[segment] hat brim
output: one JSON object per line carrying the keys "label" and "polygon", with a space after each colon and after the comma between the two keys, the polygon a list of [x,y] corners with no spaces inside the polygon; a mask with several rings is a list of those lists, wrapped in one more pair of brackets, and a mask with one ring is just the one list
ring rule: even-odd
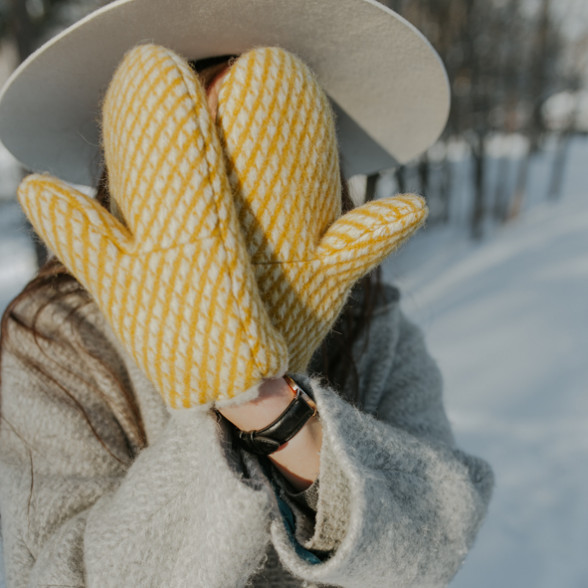
{"label": "hat brim", "polygon": [[124,53],[141,42],[153,42],[169,48],[190,59],[241,53],[255,46],[280,46],[300,56],[314,71],[335,106],[340,147],[346,176],[374,172],[411,159],[429,147],[443,130],[449,110],[449,88],[445,70],[436,52],[419,31],[399,15],[373,0],[118,0],[94,12],[53,38],[27,59],[12,75],[0,94],[0,139],[16,158],[33,171],[48,172],[74,183],[92,185],[100,174],[100,105],[105,90]]}

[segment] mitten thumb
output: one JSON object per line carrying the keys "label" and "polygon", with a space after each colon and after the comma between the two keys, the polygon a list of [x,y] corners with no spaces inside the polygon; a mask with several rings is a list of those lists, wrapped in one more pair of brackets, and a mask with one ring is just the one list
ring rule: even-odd
{"label": "mitten thumb", "polygon": [[25,178],[18,189],[18,196],[21,206],[38,234],[48,246],[85,287],[100,299],[105,287],[104,270],[111,265],[107,261],[115,261],[122,251],[130,249],[131,238],[124,226],[111,215],[97,202],[60,180],[47,175],[32,174]]}
{"label": "mitten thumb", "polygon": [[329,270],[329,277],[338,276],[340,288],[344,290],[376,266],[391,252],[398,247],[414,233],[425,221],[428,211],[423,197],[406,194],[370,202],[348,212],[332,224],[323,236],[318,246],[317,255]]}

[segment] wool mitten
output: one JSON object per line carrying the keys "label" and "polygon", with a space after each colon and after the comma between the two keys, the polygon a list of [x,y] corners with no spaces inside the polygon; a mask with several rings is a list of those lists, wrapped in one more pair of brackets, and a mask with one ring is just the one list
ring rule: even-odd
{"label": "wool mitten", "polygon": [[329,102],[312,73],[298,58],[280,48],[259,48],[242,55],[232,66],[220,87],[217,123],[226,153],[239,216],[260,289],[274,325],[284,336],[288,345],[291,371],[304,371],[312,355],[336,319],[353,284],[413,233],[425,221],[427,210],[423,198],[412,195],[403,195],[371,202],[341,216],[341,183],[334,120]]}
{"label": "wool mitten", "polygon": [[172,408],[195,406],[254,391],[263,377],[283,375],[287,365],[287,347],[280,333],[274,329],[260,297],[234,205],[219,138],[207,106],[205,92],[188,64],[170,51],[153,45],[142,45],[128,52],[111,81],[103,105],[103,137],[110,192],[125,221],[121,223],[94,201],[60,180],[44,175],[27,176],[19,188],[19,199],[32,224],[56,255],[93,296],[123,344],[160,391],[166,403]]}

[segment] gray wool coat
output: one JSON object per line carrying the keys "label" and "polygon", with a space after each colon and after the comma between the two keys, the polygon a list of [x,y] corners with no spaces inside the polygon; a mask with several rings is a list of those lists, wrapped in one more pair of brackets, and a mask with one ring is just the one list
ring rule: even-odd
{"label": "gray wool coat", "polygon": [[[44,336],[38,340],[9,322],[10,341],[4,345],[2,360],[2,421],[0,427],[0,507],[8,587],[32,586],[163,587],[225,588],[247,586],[437,587],[446,585],[463,562],[485,515],[492,488],[492,474],[488,464],[457,449],[442,405],[440,373],[426,350],[421,333],[400,313],[397,291],[387,287],[370,326],[357,341],[362,411],[354,407],[316,379],[304,379],[317,400],[324,433],[319,480],[308,490],[297,495],[262,461],[234,447],[229,430],[208,408],[169,412],[155,389],[120,346],[92,302],[79,307],[80,294],[72,294],[64,303],[51,302],[38,317]],[[147,447],[141,450],[136,428],[128,418],[128,400],[120,389],[133,392],[147,435]],[[26,325],[44,299],[41,294],[17,307],[18,318]],[[79,352],[80,345],[91,350],[91,355]]]}

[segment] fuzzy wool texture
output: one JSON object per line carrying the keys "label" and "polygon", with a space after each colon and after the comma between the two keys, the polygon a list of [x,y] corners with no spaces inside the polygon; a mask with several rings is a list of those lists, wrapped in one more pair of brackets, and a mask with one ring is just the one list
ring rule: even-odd
{"label": "fuzzy wool texture", "polygon": [[[51,585],[112,587],[129,586],[225,588],[242,586],[290,588],[308,586],[378,587],[445,586],[458,569],[473,541],[485,514],[492,487],[492,472],[486,463],[457,449],[443,409],[439,371],[425,349],[421,332],[402,316],[394,289],[386,288],[368,332],[365,327],[355,349],[358,355],[367,339],[366,352],[359,358],[361,399],[365,409],[360,411],[315,378],[304,378],[317,399],[324,431],[315,523],[298,519],[296,535],[306,548],[332,554],[321,563],[312,565],[299,556],[286,533],[273,490],[254,456],[234,449],[228,431],[206,407],[170,412],[159,394],[118,341],[97,307],[78,291],[57,304],[49,291],[19,304],[14,313],[26,325],[42,304],[49,302],[39,316],[41,350],[29,332],[8,321],[9,338],[2,351],[2,422],[0,426],[0,509],[8,587]],[[136,397],[149,446],[141,451],[136,428],[125,415],[130,392]],[[81,353],[79,348],[90,348],[92,355]],[[106,444],[99,443],[92,427]]]}
{"label": "fuzzy wool texture", "polygon": [[263,378],[280,376],[287,370],[301,372],[335,320],[353,284],[424,223],[427,211],[423,198],[406,195],[370,203],[341,217],[340,179],[334,123],[328,100],[310,70],[299,60],[280,48],[258,48],[236,60],[220,90],[218,128],[209,111],[205,92],[190,65],[170,50],[154,45],[141,45],[128,52],[112,79],[103,104],[103,139],[110,191],[126,222],[119,222],[96,202],[55,178],[37,174],[27,177],[19,188],[20,203],[41,238],[93,296],[121,341],[159,390],[170,408],[188,408],[217,401],[226,402],[247,391],[254,395]]}

